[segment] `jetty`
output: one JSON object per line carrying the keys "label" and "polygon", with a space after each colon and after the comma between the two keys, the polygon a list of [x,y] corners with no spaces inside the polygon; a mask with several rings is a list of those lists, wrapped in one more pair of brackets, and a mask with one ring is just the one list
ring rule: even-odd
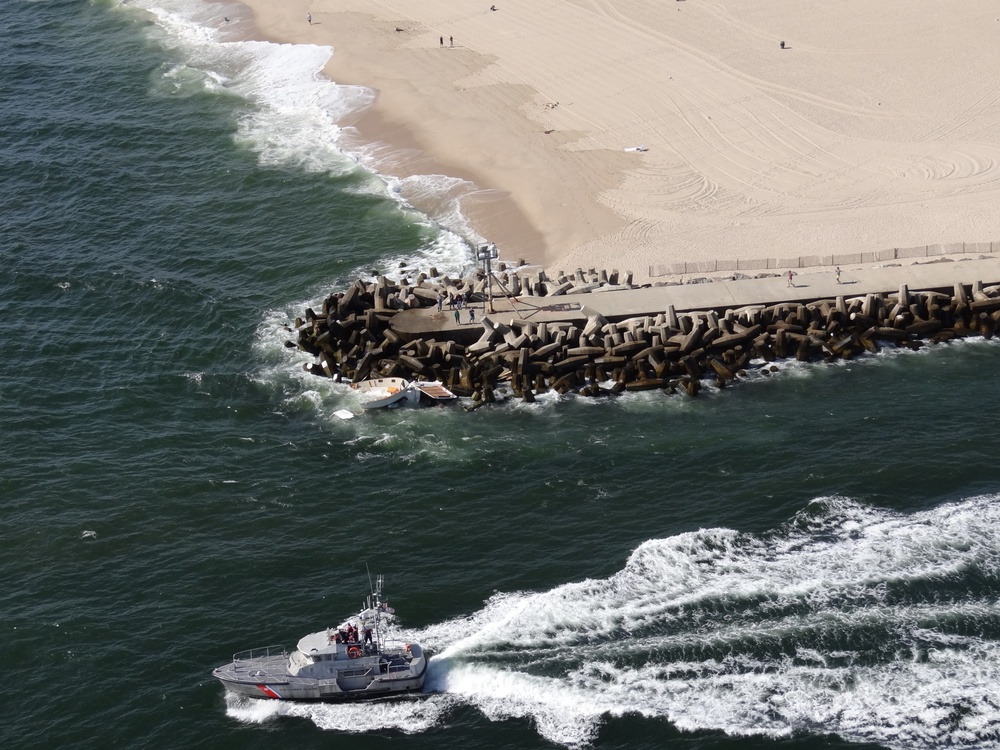
{"label": "jetty", "polygon": [[794,358],[803,362],[850,358],[888,345],[914,348],[966,336],[992,337],[1000,328],[1000,258],[981,259],[841,270],[822,269],[794,274],[765,273],[752,278],[740,275],[691,283],[636,286],[630,275],[592,269],[549,277],[542,271],[520,268],[490,275],[483,270],[461,280],[440,276],[432,269],[413,278],[357,280],[346,290],[329,295],[319,312],[309,309],[295,323],[296,340],[285,343],[316,356],[305,368],[316,375],[357,382],[376,375],[440,380],[457,393],[488,404],[500,383],[508,383],[514,394],[529,401],[548,389],[594,396],[626,391],[659,389],[696,395],[706,377],[722,385],[781,359]]}

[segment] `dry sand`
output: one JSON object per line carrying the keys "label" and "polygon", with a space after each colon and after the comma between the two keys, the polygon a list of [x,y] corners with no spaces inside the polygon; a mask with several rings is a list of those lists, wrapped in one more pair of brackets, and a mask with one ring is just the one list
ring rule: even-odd
{"label": "dry sand", "polygon": [[1000,12],[993,0],[946,3],[939,0],[844,0],[823,4],[781,0],[763,4],[721,0],[498,0],[495,11],[483,0],[312,0],[247,0],[265,39],[333,45],[336,50],[326,71],[338,83],[367,85],[379,91],[375,106],[355,123],[358,139],[389,143],[385,156],[395,174],[443,174],[470,178],[481,190],[464,203],[477,232],[499,244],[503,258],[523,257],[553,268],[631,268],[641,280],[655,266],[677,261],[830,255],[934,244],[1000,241],[1000,56],[995,51]]}

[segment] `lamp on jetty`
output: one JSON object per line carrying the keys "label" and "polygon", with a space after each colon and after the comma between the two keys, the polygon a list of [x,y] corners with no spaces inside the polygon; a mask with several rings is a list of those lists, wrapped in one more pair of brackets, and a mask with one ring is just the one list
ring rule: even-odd
{"label": "lamp on jetty", "polygon": [[495,313],[493,302],[492,284],[493,278],[491,262],[498,258],[498,251],[495,243],[479,246],[478,257],[480,260],[484,261],[488,284],[488,301],[489,313]]}

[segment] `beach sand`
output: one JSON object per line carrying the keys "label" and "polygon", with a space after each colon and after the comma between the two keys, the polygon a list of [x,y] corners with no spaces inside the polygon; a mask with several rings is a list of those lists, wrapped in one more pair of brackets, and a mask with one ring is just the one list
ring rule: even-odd
{"label": "beach sand", "polygon": [[764,6],[715,0],[501,0],[494,11],[481,0],[289,0],[279,4],[247,0],[263,39],[331,45],[336,49],[325,72],[338,83],[366,85],[379,92],[374,105],[354,122],[351,138],[385,144],[379,155],[390,175],[437,174],[468,179],[477,189],[462,204],[478,236],[496,242],[504,259],[524,258],[551,268],[621,268],[643,280],[670,262],[774,258],[868,252],[936,244],[1000,241],[1000,55],[990,53],[1000,28],[1000,10],[984,0],[955,4],[917,0],[849,0],[823,5],[777,0]]}

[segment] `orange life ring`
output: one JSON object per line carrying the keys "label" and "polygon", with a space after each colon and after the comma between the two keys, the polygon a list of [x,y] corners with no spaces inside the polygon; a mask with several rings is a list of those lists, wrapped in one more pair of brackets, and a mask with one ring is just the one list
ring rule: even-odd
{"label": "orange life ring", "polygon": [[349,658],[354,659],[358,658],[361,654],[361,650],[357,645],[351,646],[348,650],[348,654]]}

